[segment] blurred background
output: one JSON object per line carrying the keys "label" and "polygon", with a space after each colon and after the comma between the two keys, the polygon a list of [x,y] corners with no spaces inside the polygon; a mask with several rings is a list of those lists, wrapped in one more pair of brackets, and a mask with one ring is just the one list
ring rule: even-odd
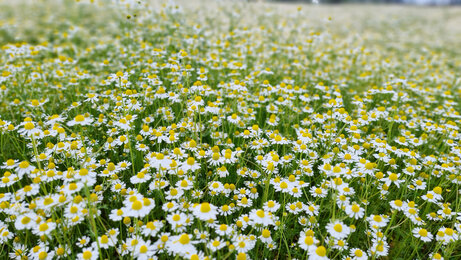
{"label": "blurred background", "polygon": [[258,2],[271,2],[302,3],[329,4],[352,3],[368,3],[396,4],[416,5],[433,6],[438,6],[457,5],[461,5],[461,0],[249,0],[253,2],[255,1]]}

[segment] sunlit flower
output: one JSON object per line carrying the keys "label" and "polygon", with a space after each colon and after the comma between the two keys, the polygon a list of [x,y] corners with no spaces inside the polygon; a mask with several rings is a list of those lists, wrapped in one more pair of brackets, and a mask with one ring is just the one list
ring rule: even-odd
{"label": "sunlit flower", "polygon": [[204,221],[207,221],[211,219],[216,219],[217,211],[217,207],[209,203],[205,202],[202,202],[204,203],[194,205],[192,209],[193,210],[193,214],[198,218]]}
{"label": "sunlit flower", "polygon": [[412,229],[412,232],[416,238],[418,238],[425,242],[429,242],[432,241],[433,237],[433,235],[425,229],[423,228],[418,228],[420,227]]}
{"label": "sunlit flower", "polygon": [[331,222],[325,226],[328,232],[333,238],[338,239],[346,238],[350,233],[351,231],[351,229],[343,223],[337,220],[335,221]]}

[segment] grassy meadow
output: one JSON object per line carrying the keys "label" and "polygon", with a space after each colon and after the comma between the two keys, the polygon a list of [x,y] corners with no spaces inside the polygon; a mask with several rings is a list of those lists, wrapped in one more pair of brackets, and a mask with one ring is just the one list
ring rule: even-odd
{"label": "grassy meadow", "polygon": [[333,6],[244,2],[240,1],[32,0],[0,1],[0,259],[239,259],[461,259],[461,77],[461,8],[370,5],[341,5]]}

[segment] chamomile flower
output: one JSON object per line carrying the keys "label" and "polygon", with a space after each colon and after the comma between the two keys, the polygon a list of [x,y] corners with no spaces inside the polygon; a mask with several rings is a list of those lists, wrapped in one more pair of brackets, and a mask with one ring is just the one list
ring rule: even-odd
{"label": "chamomile flower", "polygon": [[92,247],[88,247],[90,248],[83,248],[81,252],[77,254],[77,258],[87,260],[95,260],[99,258],[99,254],[98,250]]}
{"label": "chamomile flower", "polygon": [[280,204],[278,202],[271,200],[268,201],[264,203],[264,208],[263,206],[264,211],[272,212],[276,212],[280,207]]}
{"label": "chamomile flower", "polygon": [[91,242],[90,238],[88,236],[85,236],[78,238],[76,243],[75,243],[78,247],[83,248]]}
{"label": "chamomile flower", "polygon": [[221,249],[225,246],[226,246],[226,243],[222,240],[218,238],[212,240],[207,243],[207,247],[213,252],[215,252]]}
{"label": "chamomile flower", "polygon": [[192,239],[191,235],[186,233],[182,233],[181,235],[173,236],[171,236],[168,240],[165,245],[166,249],[174,255],[178,254],[179,255],[183,256],[197,253],[197,250]]}
{"label": "chamomile flower", "polygon": [[153,220],[155,221],[151,221],[147,222],[141,232],[142,232],[143,235],[148,236],[154,236],[162,229],[164,225],[163,222],[162,222],[158,220]]}
{"label": "chamomile flower", "polygon": [[136,257],[136,259],[145,260],[151,259],[155,254],[155,248],[151,243],[150,241],[145,241],[143,240],[138,243],[135,246],[133,250],[134,254],[134,257]]}
{"label": "chamomile flower", "polygon": [[51,232],[56,228],[56,224],[54,222],[50,221],[42,221],[44,222],[37,223],[36,227],[35,225],[32,231],[33,233],[39,236],[46,235],[50,235]]}
{"label": "chamomile flower", "polygon": [[201,168],[200,164],[196,161],[194,157],[188,157],[186,161],[181,164],[181,169],[185,172],[189,171],[194,172]]}
{"label": "chamomile flower", "polygon": [[125,216],[136,217],[138,217],[137,218],[146,216],[155,206],[155,204],[154,200],[145,197],[141,199],[139,199],[134,196],[132,196],[126,204],[127,204],[123,209]]}
{"label": "chamomile flower", "polygon": [[273,225],[274,223],[271,212],[265,212],[264,210],[260,209],[256,210],[256,208],[249,212],[250,222],[256,225],[260,225],[264,226]]}
{"label": "chamomile flower", "polygon": [[[339,16],[333,20],[345,27],[344,33],[325,25],[333,19],[316,19],[316,26],[302,17],[308,13],[300,7],[294,12],[283,12],[284,8],[248,8],[244,5],[206,4],[191,11],[174,1],[153,9],[142,0],[99,1],[101,6],[81,4],[47,9],[47,5],[33,5],[33,10],[44,15],[27,17],[31,23],[20,23],[24,12],[15,13],[20,5],[0,9],[16,19],[0,24],[0,30],[13,31],[39,41],[14,42],[0,47],[0,170],[0,243],[4,245],[0,257],[39,259],[98,259],[104,257],[144,259],[188,259],[233,258],[237,259],[291,257],[314,259],[342,258],[347,259],[389,258],[398,253],[400,258],[412,258],[413,249],[395,243],[396,239],[420,242],[418,256],[441,260],[461,240],[461,213],[457,204],[461,179],[461,125],[458,56],[452,50],[459,39],[433,30],[449,20],[438,21],[440,14],[426,15],[424,24],[418,15],[408,15],[404,9],[397,12],[399,26],[381,26],[380,16],[387,16],[386,8],[381,8],[371,20],[376,26],[358,31],[347,19]],[[377,27],[396,37],[414,40],[416,48],[383,40],[385,35],[370,31]],[[74,11],[77,7],[85,12],[86,26],[80,26],[61,11]],[[98,20],[113,24],[129,25],[129,30],[105,25]],[[34,30],[34,25],[63,24],[67,26],[49,26]],[[65,245],[55,242],[63,232],[66,236]],[[120,23],[120,12],[130,14]],[[149,35],[166,36],[153,41]],[[438,41],[423,40],[428,34]],[[206,21],[218,21],[211,27]],[[49,44],[39,39],[52,39]],[[406,30],[411,23],[415,30]],[[224,12],[209,12],[214,8]]]}
{"label": "chamomile flower", "polygon": [[365,209],[361,207],[357,204],[355,203],[351,203],[353,204],[346,205],[345,210],[347,215],[352,218],[359,219],[363,217],[365,213]]}
{"label": "chamomile flower", "polygon": [[375,226],[379,228],[385,227],[387,224],[389,220],[389,217],[386,215],[373,215],[373,214],[368,217],[367,218],[368,223],[369,221],[371,227]]}
{"label": "chamomile flower", "polygon": [[429,242],[432,241],[433,237],[433,236],[427,229],[423,228],[421,228],[417,227],[412,230],[412,232],[415,237],[420,239],[425,242]]}
{"label": "chamomile flower", "polygon": [[309,254],[309,259],[322,260],[327,260],[329,259],[327,255],[327,249],[323,246],[319,246],[313,245],[315,246],[309,247],[308,256]]}
{"label": "chamomile flower", "polygon": [[235,246],[236,251],[240,253],[244,253],[248,252],[252,249],[253,249],[256,243],[256,241],[251,239],[249,236],[243,235],[237,235],[233,238],[233,242]]}
{"label": "chamomile flower", "polygon": [[31,118],[26,118],[24,122],[22,124],[22,128],[19,130],[17,131],[22,135],[23,135],[27,137],[39,135],[42,132],[40,128],[38,128],[37,123],[34,123]]}
{"label": "chamomile flower", "polygon": [[364,260],[368,259],[368,256],[366,252],[358,248],[351,248],[349,252],[350,252],[349,256],[354,260]]}
{"label": "chamomile flower", "polygon": [[75,116],[73,120],[69,121],[68,121],[67,125],[69,126],[73,126],[77,125],[86,126],[90,125],[93,121],[93,118],[89,115],[84,115],[80,114],[80,115]]}
{"label": "chamomile flower", "polygon": [[142,171],[138,173],[130,178],[130,182],[134,184],[144,183],[149,181],[151,179],[151,175],[145,171]]}
{"label": "chamomile flower", "polygon": [[313,232],[301,232],[300,235],[298,242],[299,247],[308,252],[312,249],[316,247],[316,245],[320,242],[313,236]]}
{"label": "chamomile flower", "polygon": [[325,226],[328,232],[333,238],[338,239],[346,238],[351,232],[351,229],[346,225],[340,221],[336,220],[332,222],[331,222]]}
{"label": "chamomile flower", "polygon": [[40,243],[40,244],[32,248],[29,255],[32,259],[53,259],[53,258],[55,254],[54,252],[50,250],[50,248],[42,243]]}

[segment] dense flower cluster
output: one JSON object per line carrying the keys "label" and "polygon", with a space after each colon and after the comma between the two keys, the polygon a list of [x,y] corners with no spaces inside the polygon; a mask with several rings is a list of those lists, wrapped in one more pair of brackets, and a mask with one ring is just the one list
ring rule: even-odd
{"label": "dense flower cluster", "polygon": [[[374,18],[376,28],[368,28],[357,35],[351,33],[353,26],[328,17],[310,21],[302,7],[284,12],[270,5],[208,3],[208,7],[167,3],[157,7],[138,1],[102,1],[64,4],[58,2],[50,15],[44,6],[35,6],[47,15],[36,17],[38,30],[25,38],[28,42],[2,43],[0,69],[0,149],[0,258],[23,259],[172,259],[176,257],[187,259],[362,259],[399,256],[404,259],[438,259],[459,257],[461,234],[461,167],[460,102],[459,56],[450,56],[438,47],[443,38],[432,45],[411,34],[397,46],[372,30],[383,28],[401,37],[407,34],[400,26],[425,26],[405,21],[425,19],[411,13],[397,20],[402,24],[384,26],[385,21]],[[5,37],[14,29],[12,23],[4,23],[0,28]]]}

